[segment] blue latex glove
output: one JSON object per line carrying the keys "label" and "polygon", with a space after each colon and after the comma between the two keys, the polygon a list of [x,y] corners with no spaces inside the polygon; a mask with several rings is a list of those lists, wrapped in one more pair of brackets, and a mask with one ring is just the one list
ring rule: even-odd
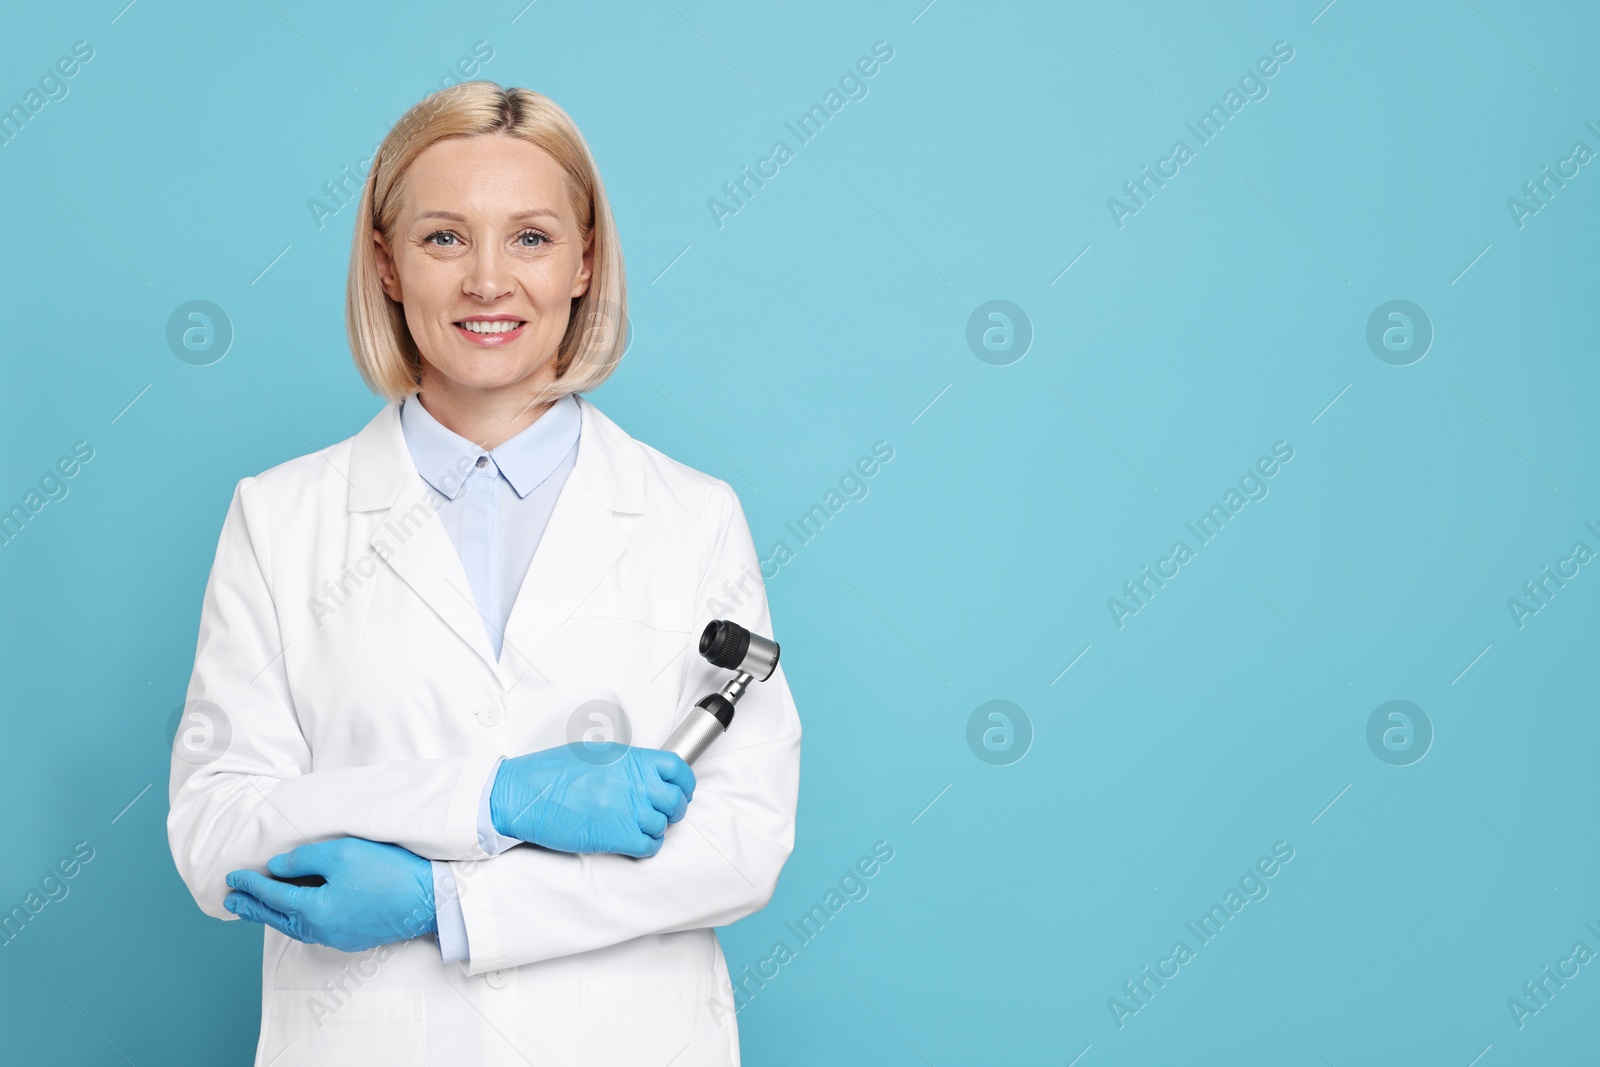
{"label": "blue latex glove", "polygon": [[618,853],[636,857],[652,856],[660,849],[667,826],[682,819],[695,787],[694,771],[675,753],[611,743],[572,743],[504,760],[497,771],[490,795],[491,820],[499,833],[554,850],[578,853]]}
{"label": "blue latex glove", "polygon": [[287,884],[251,870],[236,870],[225,879],[231,890],[223,905],[241,918],[267,925],[298,941],[355,952],[436,932],[436,917],[431,862],[399,846],[353,838],[342,838],[318,844],[304,845],[269,859],[266,869],[278,877],[321,875],[327,882],[318,888]]}

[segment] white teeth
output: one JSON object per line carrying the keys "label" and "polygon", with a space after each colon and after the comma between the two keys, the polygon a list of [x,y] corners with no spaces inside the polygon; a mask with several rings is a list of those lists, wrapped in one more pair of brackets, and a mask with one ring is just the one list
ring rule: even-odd
{"label": "white teeth", "polygon": [[482,334],[493,334],[510,332],[524,323],[520,321],[510,320],[500,320],[496,321],[469,321],[457,323],[471,332]]}

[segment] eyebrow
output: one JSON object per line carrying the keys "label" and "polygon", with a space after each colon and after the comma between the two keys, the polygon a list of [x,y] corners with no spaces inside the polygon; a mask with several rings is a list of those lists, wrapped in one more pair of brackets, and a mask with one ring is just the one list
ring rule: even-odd
{"label": "eyebrow", "polygon": [[[553,210],[546,208],[533,208],[510,216],[511,221],[540,216],[547,216],[559,219],[559,214]],[[440,210],[434,210],[420,214],[417,219],[438,218],[460,222],[466,222],[466,217],[458,213]]]}

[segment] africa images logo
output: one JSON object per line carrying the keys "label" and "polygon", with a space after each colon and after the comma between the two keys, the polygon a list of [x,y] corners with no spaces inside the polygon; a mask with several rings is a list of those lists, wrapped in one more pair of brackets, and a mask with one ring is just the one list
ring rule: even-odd
{"label": "africa images logo", "polygon": [[1233,517],[1241,512],[1249,502],[1264,500],[1271,493],[1268,481],[1279,473],[1295,456],[1294,448],[1285,440],[1278,440],[1269,455],[1262,455],[1237,481],[1237,488],[1229,487],[1220,501],[1193,521],[1184,522],[1185,529],[1196,539],[1193,547],[1184,539],[1176,540],[1167,555],[1158,559],[1153,570],[1149,564],[1142,565],[1140,575],[1123,583],[1123,597],[1112,596],[1105,601],[1108,611],[1118,630],[1124,629],[1128,618],[1138,615],[1167,583],[1181,574],[1181,568],[1197,557],[1197,551],[1217,537]]}
{"label": "africa images logo", "polygon": [[1234,916],[1242,912],[1248,903],[1264,901],[1270,893],[1269,881],[1295,858],[1295,850],[1289,842],[1282,840],[1273,843],[1270,855],[1263,855],[1237,879],[1237,888],[1230,886],[1220,902],[1214,903],[1196,919],[1183,924],[1195,943],[1192,947],[1184,937],[1175,941],[1167,955],[1157,960],[1153,968],[1148,964],[1143,965],[1138,976],[1125,982],[1122,989],[1122,996],[1108,997],[1107,1008],[1117,1029],[1124,1029],[1127,1019],[1138,1014],[1150,1005],[1157,993],[1182,973],[1182,969],[1197,957],[1199,948],[1208,945],[1220,935]]}
{"label": "africa images logo", "polygon": [[1184,139],[1176,139],[1167,155],[1157,160],[1153,171],[1149,164],[1143,164],[1139,177],[1123,183],[1122,190],[1127,200],[1111,197],[1105,202],[1111,219],[1119,230],[1125,228],[1125,219],[1139,213],[1165,184],[1179,175],[1183,166],[1195,158],[1198,148],[1207,144],[1220,135],[1231,118],[1241,112],[1248,102],[1265,100],[1269,92],[1268,81],[1295,57],[1294,48],[1281,39],[1273,44],[1271,55],[1263,55],[1238,78],[1238,89],[1228,88],[1220,103],[1215,103],[1193,121],[1183,123],[1196,142],[1194,148]]}

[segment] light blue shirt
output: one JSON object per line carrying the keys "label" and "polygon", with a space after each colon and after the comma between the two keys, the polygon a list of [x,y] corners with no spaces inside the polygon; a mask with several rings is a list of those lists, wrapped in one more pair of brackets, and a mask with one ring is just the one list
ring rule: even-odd
{"label": "light blue shirt", "polygon": [[[576,461],[582,419],[576,398],[570,394],[557,400],[534,423],[494,449],[488,451],[441,425],[412,394],[401,403],[400,420],[406,444],[459,556],[496,658],[502,654],[504,631],[511,610],[561,490]],[[439,945],[445,962],[466,959],[469,953],[464,918],[448,863],[432,862]],[[493,771],[481,793],[478,822],[479,844],[492,856],[519,843],[496,832],[489,813]]]}

